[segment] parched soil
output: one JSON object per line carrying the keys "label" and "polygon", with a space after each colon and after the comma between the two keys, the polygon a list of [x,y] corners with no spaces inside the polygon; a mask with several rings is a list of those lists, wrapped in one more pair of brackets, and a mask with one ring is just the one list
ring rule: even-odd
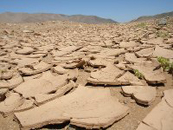
{"label": "parched soil", "polygon": [[[173,24],[170,19],[166,25],[158,25],[156,21],[151,21],[145,22],[145,26],[140,27],[138,22],[123,24],[100,24],[100,25],[53,21],[53,22],[15,24],[0,24],[0,119],[0,129],[5,130],[34,129],[60,129],[64,130],[87,129],[127,130],[142,130],[143,126],[153,129],[161,130],[157,124],[156,119],[151,119],[149,116],[161,107],[169,110],[168,113],[173,111],[173,92],[173,77],[171,72],[165,72],[158,60],[158,56],[169,60],[169,64],[173,63]],[[170,130],[173,129],[172,115],[157,113],[163,117],[162,124],[163,130],[167,128]],[[161,105],[166,102],[165,106]]]}

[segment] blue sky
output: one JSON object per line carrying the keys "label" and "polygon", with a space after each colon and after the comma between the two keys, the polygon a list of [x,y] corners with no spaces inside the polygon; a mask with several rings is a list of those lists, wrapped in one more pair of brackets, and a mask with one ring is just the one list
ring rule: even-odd
{"label": "blue sky", "polygon": [[0,13],[7,12],[18,12],[39,13],[52,13],[65,14],[72,15],[76,14],[91,15],[95,15],[106,18],[110,18],[120,22],[124,22],[129,21],[143,15],[152,15],[161,13],[166,12],[173,11],[173,0],[0,0]]}

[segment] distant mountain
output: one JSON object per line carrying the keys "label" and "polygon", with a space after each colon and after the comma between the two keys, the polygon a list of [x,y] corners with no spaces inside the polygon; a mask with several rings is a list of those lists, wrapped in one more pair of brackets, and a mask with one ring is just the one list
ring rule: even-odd
{"label": "distant mountain", "polygon": [[107,19],[95,16],[78,15],[74,15],[68,16],[70,15],[57,14],[41,13],[30,14],[28,13],[16,13],[7,12],[0,14],[0,22],[7,23],[21,23],[36,22],[53,21],[57,21],[55,20],[62,21],[68,21],[77,22],[93,24],[110,23],[117,23],[116,21],[109,19]]}
{"label": "distant mountain", "polygon": [[144,21],[156,19],[164,18],[168,16],[171,17],[173,17],[173,10],[172,12],[168,12],[164,13],[151,16],[142,16],[136,19],[131,21],[132,22]]}

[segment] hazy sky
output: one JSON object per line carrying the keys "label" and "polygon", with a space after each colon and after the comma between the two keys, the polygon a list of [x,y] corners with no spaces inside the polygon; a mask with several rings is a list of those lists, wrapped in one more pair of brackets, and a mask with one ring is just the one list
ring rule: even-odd
{"label": "hazy sky", "polygon": [[66,14],[71,15],[76,14],[91,15],[95,15],[106,18],[110,18],[115,20],[119,22],[124,22],[129,21],[143,15],[152,15],[161,13],[166,12],[173,11],[173,0],[0,0],[0,13],[5,12],[18,12],[39,13],[51,13]]}

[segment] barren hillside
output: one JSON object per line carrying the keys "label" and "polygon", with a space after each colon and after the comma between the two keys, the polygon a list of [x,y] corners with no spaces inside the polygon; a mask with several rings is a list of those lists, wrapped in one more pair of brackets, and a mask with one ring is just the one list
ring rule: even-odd
{"label": "barren hillside", "polygon": [[151,20],[159,19],[169,17],[173,17],[173,10],[172,12],[168,12],[164,13],[151,16],[142,16],[132,21],[138,22],[142,21]]}
{"label": "barren hillside", "polygon": [[0,22],[5,23],[23,23],[38,22],[53,21],[68,21],[77,22],[93,24],[108,23],[117,23],[116,21],[109,19],[107,19],[95,16],[76,15],[70,15],[72,16],[60,14],[37,13],[33,14],[23,13],[15,13],[8,12],[0,14]]}

